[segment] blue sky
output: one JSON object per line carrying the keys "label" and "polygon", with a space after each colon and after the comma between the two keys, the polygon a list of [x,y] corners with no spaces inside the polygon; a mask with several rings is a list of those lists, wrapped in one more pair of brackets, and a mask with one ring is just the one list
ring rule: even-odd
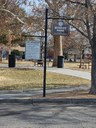
{"label": "blue sky", "polygon": [[29,2],[31,5],[35,2],[38,6],[38,3],[42,1],[43,0],[28,0],[27,5],[22,5],[22,6],[25,10],[28,15],[29,13],[30,15],[32,6],[29,6]]}

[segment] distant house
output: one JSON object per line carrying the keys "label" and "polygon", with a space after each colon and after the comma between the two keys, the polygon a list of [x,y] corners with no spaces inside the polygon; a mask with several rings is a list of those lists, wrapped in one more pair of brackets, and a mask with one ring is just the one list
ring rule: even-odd
{"label": "distant house", "polygon": [[90,48],[86,48],[84,51],[85,60],[86,59],[91,59],[92,57],[92,52]]}
{"label": "distant house", "polygon": [[76,60],[80,58],[80,51],[77,49],[74,48],[67,50],[67,57],[68,55],[67,59],[70,61],[72,61],[76,62]]}
{"label": "distant house", "polygon": [[92,53],[90,48],[87,48],[81,51],[77,49],[73,48],[68,50],[67,51],[68,56],[67,54],[68,57],[66,58],[70,61],[72,61],[76,62],[77,60],[84,59],[91,59],[92,57]]}

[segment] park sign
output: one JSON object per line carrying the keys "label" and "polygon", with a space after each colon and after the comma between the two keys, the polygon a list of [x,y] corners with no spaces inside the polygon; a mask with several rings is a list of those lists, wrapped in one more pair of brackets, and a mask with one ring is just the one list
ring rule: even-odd
{"label": "park sign", "polygon": [[70,30],[69,29],[69,25],[64,23],[64,21],[60,20],[61,21],[54,22],[52,25],[52,35],[53,35],[57,36],[55,35],[60,36],[67,36],[68,35]]}
{"label": "park sign", "polygon": [[40,41],[34,41],[28,40],[27,42],[26,40],[25,54],[25,60],[39,60],[40,58]]}

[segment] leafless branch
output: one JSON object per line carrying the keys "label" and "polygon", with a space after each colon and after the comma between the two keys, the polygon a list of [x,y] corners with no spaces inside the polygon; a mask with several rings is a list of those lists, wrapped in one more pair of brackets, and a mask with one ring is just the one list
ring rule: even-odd
{"label": "leafless branch", "polygon": [[71,0],[65,0],[63,1],[69,2],[75,4],[81,5],[85,6],[85,3],[73,1]]}
{"label": "leafless branch", "polygon": [[1,8],[0,11],[4,11],[9,13],[21,23],[24,24],[26,23],[24,22],[16,15],[9,10]]}
{"label": "leafless branch", "polygon": [[73,24],[72,23],[68,23],[79,32],[88,39],[89,39],[87,35],[78,28]]}

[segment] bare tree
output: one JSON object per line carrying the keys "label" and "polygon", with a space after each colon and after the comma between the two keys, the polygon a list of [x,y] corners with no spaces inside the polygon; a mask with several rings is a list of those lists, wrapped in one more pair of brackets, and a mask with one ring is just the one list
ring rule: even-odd
{"label": "bare tree", "polygon": [[70,21],[68,21],[70,25],[71,25],[79,32],[85,37],[87,38],[90,45],[91,45],[92,55],[92,62],[91,79],[91,86],[90,93],[95,94],[96,94],[96,1],[94,0],[77,0],[79,1],[73,0],[75,1],[71,0],[63,0],[63,4],[67,4],[68,6],[68,15],[64,18],[66,19],[70,18]]}
{"label": "bare tree", "polygon": [[19,37],[17,36],[21,33],[21,29],[22,25],[25,25],[24,18],[25,14],[24,9],[23,9],[19,6],[22,4],[24,4],[25,0],[20,0],[22,1],[16,0],[0,0],[0,27],[1,25],[0,30],[0,34],[2,35],[6,35],[6,38],[8,42],[7,46],[8,44],[9,54],[11,51],[11,42],[13,39],[13,34],[15,37]]}

